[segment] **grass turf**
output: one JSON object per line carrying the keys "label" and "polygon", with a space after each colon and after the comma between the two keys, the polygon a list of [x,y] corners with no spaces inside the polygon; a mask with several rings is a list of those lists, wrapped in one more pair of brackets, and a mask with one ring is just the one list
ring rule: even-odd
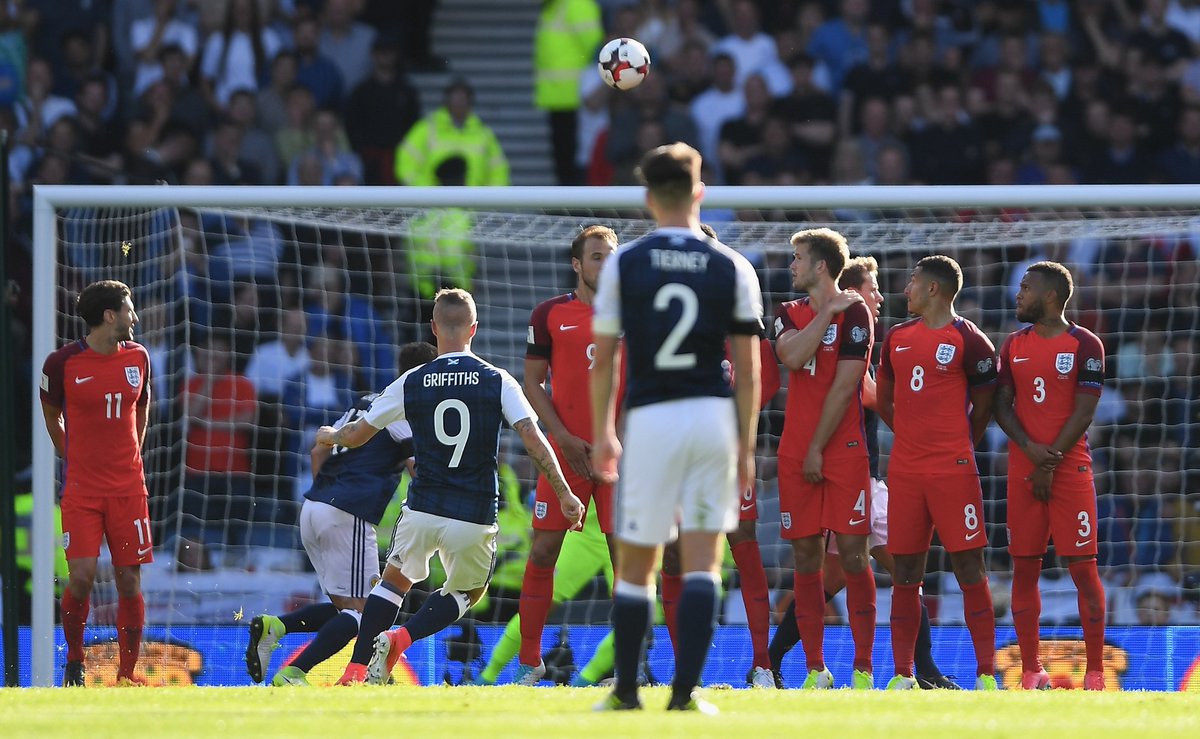
{"label": "grass turf", "polygon": [[0,736],[123,737],[154,735],[245,737],[274,736],[369,736],[440,737],[543,736],[582,739],[589,737],[756,737],[784,736],[874,737],[878,736],[955,737],[1047,736],[1070,737],[1200,736],[1200,696],[1164,693],[1087,693],[1076,691],[973,693],[926,692],[886,693],[771,691],[703,691],[722,711],[718,717],[665,713],[666,688],[643,690],[644,711],[613,714],[593,714],[590,707],[604,695],[601,689],[486,687],[429,688],[360,686],[351,688],[301,688],[17,689],[0,691]]}

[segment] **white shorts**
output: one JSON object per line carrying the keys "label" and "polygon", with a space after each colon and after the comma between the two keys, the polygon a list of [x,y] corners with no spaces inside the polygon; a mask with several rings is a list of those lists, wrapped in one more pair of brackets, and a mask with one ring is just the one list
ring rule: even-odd
{"label": "white shorts", "polygon": [[[888,539],[888,517],[887,513],[889,492],[885,480],[872,478],[871,507],[871,529],[868,539],[868,551],[877,547],[886,546]],[[838,555],[836,536],[829,535],[827,539],[827,553]]]}
{"label": "white shorts", "polygon": [[737,420],[733,398],[702,397],[667,401],[634,408],[626,413],[624,447],[617,489],[617,522],[615,530],[621,540],[644,546],[657,546],[674,540],[680,531],[730,532],[737,526],[739,495],[737,489]]}
{"label": "white shorts", "polygon": [[380,576],[375,526],[364,520],[326,503],[305,499],[300,515],[300,532],[303,545],[313,565],[322,588],[328,595],[352,598],[365,598]]}
{"label": "white shorts", "polygon": [[445,588],[450,591],[465,592],[488,585],[495,561],[498,526],[473,523],[412,510],[405,506],[395,527],[392,550],[388,558],[388,563],[397,567],[410,582],[417,583],[429,577],[429,559],[437,552],[446,572]]}

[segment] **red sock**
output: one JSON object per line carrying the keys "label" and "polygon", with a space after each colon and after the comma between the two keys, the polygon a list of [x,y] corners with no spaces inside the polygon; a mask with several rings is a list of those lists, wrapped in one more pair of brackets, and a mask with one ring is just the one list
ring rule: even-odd
{"label": "red sock", "polygon": [[876,592],[874,576],[869,567],[856,574],[845,572],[848,616],[855,649],[853,669],[873,673],[872,661],[874,640],[876,628]]}
{"label": "red sock", "polygon": [[894,584],[893,591],[890,619],[895,674],[912,678],[915,647],[921,620],[920,584],[906,585]]}
{"label": "red sock", "polygon": [[1013,576],[1011,598],[1011,609],[1021,656],[1023,672],[1037,672],[1042,670],[1039,653],[1039,623],[1041,607],[1040,591],[1038,585],[1042,564],[1042,557],[1013,557]]}
{"label": "red sock", "polygon": [[1098,574],[1097,562],[1094,558],[1071,563],[1068,568],[1077,589],[1079,610],[1085,643],[1087,671],[1104,671],[1103,659],[1106,612],[1106,598],[1104,588]]}
{"label": "red sock", "polygon": [[119,649],[119,664],[118,677],[132,677],[140,652],[140,645],[145,619],[144,600],[140,593],[132,598],[118,597],[117,628],[117,637]]}
{"label": "red sock", "polygon": [[795,572],[794,588],[795,608],[797,628],[806,657],[806,667],[807,671],[824,669],[823,649],[825,598],[823,583],[823,573],[819,570],[814,573],[803,574]]}
{"label": "red sock", "polygon": [[669,574],[664,572],[661,576],[662,582],[662,600],[665,624],[667,628],[672,645],[673,653],[677,652],[678,641],[677,636],[677,628],[678,622],[677,605],[682,592],[682,579],[680,575]]}
{"label": "red sock", "polygon": [[768,651],[770,624],[770,612],[769,591],[758,542],[754,540],[747,540],[732,547],[733,558],[739,574],[742,595],[747,617],[747,623],[751,638],[753,653],[753,667],[771,669],[771,662]]}
{"label": "red sock", "polygon": [[979,582],[972,585],[962,585],[964,601],[964,613],[967,626],[971,634],[977,661],[977,675],[994,674],[995,634],[995,618],[989,584],[986,577]]}
{"label": "red sock", "polygon": [[521,642],[519,653],[519,660],[521,664],[535,667],[541,663],[541,641],[545,623],[553,603],[553,582],[554,568],[540,567],[528,562],[525,570],[519,604]]}
{"label": "red sock", "polygon": [[67,644],[67,661],[84,661],[83,643],[85,626],[90,608],[90,598],[76,599],[68,587],[64,592],[61,605],[61,618],[65,640]]}

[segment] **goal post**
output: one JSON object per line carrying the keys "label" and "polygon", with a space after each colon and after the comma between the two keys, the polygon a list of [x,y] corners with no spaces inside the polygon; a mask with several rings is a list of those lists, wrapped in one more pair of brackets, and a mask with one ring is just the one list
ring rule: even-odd
{"label": "goal post", "polygon": [[[516,374],[523,353],[525,306],[535,296],[547,297],[562,286],[551,280],[532,284],[534,265],[554,258],[565,269],[564,252],[573,230],[594,220],[615,225],[623,242],[648,230],[642,188],[543,187],[471,188],[68,186],[34,186],[33,255],[34,294],[33,361],[33,579],[31,641],[32,685],[49,686],[55,679],[54,571],[55,451],[43,427],[39,396],[40,364],[62,339],[59,288],[64,222],[99,212],[125,221],[111,227],[80,226],[96,244],[126,233],[136,249],[147,231],[166,243],[180,227],[180,210],[266,218],[280,224],[301,222],[316,230],[378,237],[395,256],[412,232],[413,220],[431,209],[460,208],[482,214],[471,228],[482,257],[499,264],[489,291],[524,291],[520,302],[496,301],[495,311],[504,312],[502,365]],[[848,234],[852,252],[891,256],[886,268],[896,274],[919,253],[1002,254],[977,272],[1000,280],[1035,244],[1092,241],[1119,249],[1123,239],[1185,239],[1200,231],[1200,185],[1119,186],[753,187],[708,187],[703,206],[723,240],[736,248],[755,252],[762,279],[776,288],[768,297],[791,296],[785,272],[791,231],[826,224]],[[1091,282],[1089,289],[1122,291],[1117,297],[1097,302],[1095,310],[1132,315],[1159,305],[1110,279]],[[777,438],[783,406],[775,404],[766,434]],[[883,288],[895,319],[897,291],[894,276]],[[495,234],[498,243],[484,247],[480,238]],[[1196,272],[1185,287],[1195,296]],[[483,304],[481,322],[492,320]],[[979,305],[979,311],[1011,310]]]}

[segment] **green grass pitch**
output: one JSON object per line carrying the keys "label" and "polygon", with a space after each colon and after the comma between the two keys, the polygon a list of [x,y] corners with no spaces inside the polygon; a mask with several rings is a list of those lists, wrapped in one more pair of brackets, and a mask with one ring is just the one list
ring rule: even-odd
{"label": "green grass pitch", "polygon": [[771,691],[705,691],[705,696],[722,709],[719,717],[664,712],[666,688],[643,690],[644,711],[615,714],[593,714],[590,707],[604,695],[601,689],[484,687],[431,688],[359,686],[348,688],[303,688],[19,689],[0,691],[0,736],[97,738],[161,736],[242,738],[315,736],[328,737],[563,737],[567,739],[641,737],[723,737],[731,739],[783,736],[847,738],[896,736],[973,738],[1010,736],[1058,738],[1200,736],[1200,695],[1160,693],[1004,692],[987,694],[934,692],[886,693]]}

